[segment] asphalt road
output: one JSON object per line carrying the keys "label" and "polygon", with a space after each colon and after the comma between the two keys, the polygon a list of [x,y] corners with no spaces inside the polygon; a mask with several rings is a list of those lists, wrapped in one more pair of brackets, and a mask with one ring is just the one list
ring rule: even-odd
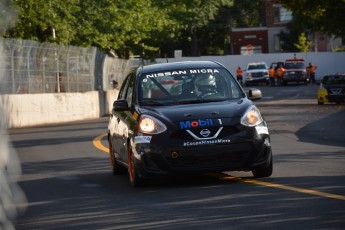
{"label": "asphalt road", "polygon": [[108,118],[49,126],[9,130],[11,143],[20,159],[22,167],[22,174],[19,183],[27,198],[27,210],[17,218],[16,226],[17,230],[32,229],[211,229],[345,229],[345,105],[316,105],[316,86],[296,86],[277,87],[259,86],[265,98],[255,102],[268,122],[274,157],[274,171],[272,177],[258,180],[254,179],[250,172],[226,172],[219,174],[160,180],[141,188],[132,188],[127,175],[112,176],[109,167],[105,137]]}

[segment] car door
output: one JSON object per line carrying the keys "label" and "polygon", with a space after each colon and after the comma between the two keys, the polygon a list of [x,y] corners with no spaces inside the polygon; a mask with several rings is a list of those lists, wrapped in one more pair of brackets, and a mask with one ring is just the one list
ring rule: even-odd
{"label": "car door", "polygon": [[[128,156],[127,152],[129,141],[129,137],[132,132],[131,128],[131,124],[133,124],[133,118],[132,114],[131,109],[130,110],[122,111],[117,111],[116,113],[117,121],[116,119],[117,125],[117,134],[118,132],[117,139],[117,147],[116,147],[119,154],[119,158],[124,162],[127,163]],[[124,90],[123,98],[119,98],[121,99],[125,99],[127,101],[129,108],[132,108],[133,100],[133,93],[135,82],[135,74],[133,73],[128,76],[127,81],[127,86]]]}
{"label": "car door", "polygon": [[[120,155],[120,151],[122,143],[121,140],[122,140],[121,136],[122,136],[119,129],[119,122],[120,124],[122,114],[116,111],[115,112],[113,107],[112,111],[112,115],[111,118],[109,122],[108,128],[110,132],[112,140],[112,147],[114,152],[117,159],[121,159]],[[128,88],[129,82],[129,76],[126,77],[121,87],[118,95],[117,100],[124,99],[125,99]]]}

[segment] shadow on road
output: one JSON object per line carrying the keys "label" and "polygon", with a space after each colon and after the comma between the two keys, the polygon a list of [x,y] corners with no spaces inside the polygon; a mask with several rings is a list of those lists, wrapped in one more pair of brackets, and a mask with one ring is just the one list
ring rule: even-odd
{"label": "shadow on road", "polygon": [[320,144],[329,145],[331,144],[335,146],[345,146],[345,110],[343,110],[319,120],[313,122],[305,126],[297,131],[296,135],[299,139],[299,141]]}

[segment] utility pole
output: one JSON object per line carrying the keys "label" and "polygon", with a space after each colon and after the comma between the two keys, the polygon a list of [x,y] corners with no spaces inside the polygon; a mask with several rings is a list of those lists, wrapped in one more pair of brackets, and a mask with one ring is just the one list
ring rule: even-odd
{"label": "utility pole", "polygon": [[[60,83],[59,68],[59,61],[58,57],[57,48],[55,49],[55,53],[56,69],[56,77],[57,85],[56,90],[57,88],[57,93],[60,93]],[[52,31],[54,42],[56,39],[56,37],[55,28],[53,28]]]}

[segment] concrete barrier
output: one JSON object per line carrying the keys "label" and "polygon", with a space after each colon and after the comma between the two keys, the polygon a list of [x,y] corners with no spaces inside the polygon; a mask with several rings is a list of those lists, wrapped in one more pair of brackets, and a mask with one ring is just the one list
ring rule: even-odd
{"label": "concrete barrier", "polygon": [[3,117],[5,117],[5,123],[7,124],[7,128],[16,128],[58,123],[88,119],[92,119],[100,117],[110,113],[112,108],[113,101],[117,98],[118,90],[110,90],[103,92],[94,91],[83,93],[64,93],[42,94],[24,94],[0,95],[0,107],[2,107],[4,111]]}

